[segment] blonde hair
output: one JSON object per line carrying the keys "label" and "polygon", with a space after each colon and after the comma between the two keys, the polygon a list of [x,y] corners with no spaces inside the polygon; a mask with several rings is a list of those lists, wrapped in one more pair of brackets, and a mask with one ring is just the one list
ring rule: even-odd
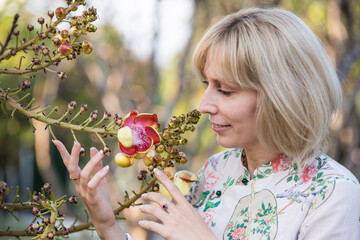
{"label": "blonde hair", "polygon": [[200,79],[205,79],[204,70],[206,59],[212,57],[216,52],[220,60],[223,73],[231,80],[238,82],[241,87],[254,89],[259,93],[256,121],[257,136],[261,144],[268,149],[276,150],[290,157],[303,166],[311,159],[326,151],[329,137],[329,128],[333,114],[340,108],[342,96],[341,86],[334,68],[319,39],[301,19],[287,11],[275,8],[249,8],[226,16],[209,28],[196,47],[193,60],[196,73]]}

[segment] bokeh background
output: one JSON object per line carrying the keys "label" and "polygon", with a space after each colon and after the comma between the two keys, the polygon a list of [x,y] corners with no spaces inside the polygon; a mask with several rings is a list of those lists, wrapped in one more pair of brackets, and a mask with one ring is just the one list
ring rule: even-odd
{"label": "bokeh background", "polygon": [[[88,56],[81,56],[70,62],[63,62],[55,70],[62,69],[69,77],[61,80],[54,74],[37,73],[32,81],[32,93],[36,100],[35,104],[59,106],[60,112],[65,110],[68,102],[75,101],[79,104],[87,104],[90,110],[98,108],[100,116],[104,110],[123,115],[134,109],[143,112],[157,113],[163,127],[170,117],[197,108],[203,90],[192,69],[191,60],[193,50],[206,28],[224,15],[245,7],[260,6],[277,6],[293,12],[305,21],[322,40],[337,69],[344,91],[344,103],[343,110],[332,125],[332,142],[328,154],[344,165],[360,179],[360,94],[360,0],[275,0],[271,1],[239,0],[107,0],[96,1],[88,1],[88,6],[93,6],[98,9],[97,32],[85,37],[93,43],[94,51]],[[33,131],[25,117],[18,113],[13,120],[7,119],[0,111],[0,179],[5,181],[14,188],[19,185],[19,193],[23,200],[28,200],[27,188],[39,191],[45,182],[50,182],[57,197],[75,194],[75,190],[59,155],[50,141],[50,136],[44,125],[40,123],[35,124],[37,131]],[[25,31],[27,24],[31,23],[38,28],[37,17],[46,17],[48,10],[54,10],[59,6],[65,6],[65,1],[26,0],[0,0],[0,42],[4,42],[10,28],[15,12],[20,14],[18,29]],[[215,135],[208,124],[207,116],[203,116],[197,128],[196,132],[188,135],[189,143],[182,148],[190,160],[183,168],[196,172],[210,155],[222,149],[217,145]],[[143,166],[140,160],[130,169],[120,169],[113,161],[114,154],[118,151],[116,139],[108,139],[107,142],[113,153],[103,161],[111,166],[108,178],[112,199],[115,208],[118,201],[123,198],[125,190],[138,189],[139,185],[136,176]],[[119,223],[137,239],[158,239],[160,238],[137,227],[137,222],[143,217],[135,207],[124,211],[122,215],[126,220]],[[28,212],[15,214],[22,220],[18,223],[11,215],[0,211],[0,229],[4,230],[10,225],[12,229],[24,229],[32,220],[32,215]],[[61,210],[67,220],[65,225],[70,225],[77,214],[81,222],[85,220],[84,206],[80,203],[75,206],[63,206]],[[78,134],[79,141],[88,149],[92,146],[101,148],[101,144],[94,136],[87,134]],[[17,86],[24,79],[16,76],[0,75],[0,86]],[[55,134],[70,149],[73,143],[73,139],[69,131],[54,128]],[[70,239],[98,239],[95,231],[84,231],[76,234],[70,235]],[[15,66],[15,62],[7,61],[5,65],[0,62],[0,67]],[[16,190],[7,196],[6,201],[14,199]],[[81,158],[81,166],[87,162],[88,156]],[[68,29],[68,24],[63,24],[59,29]],[[12,239],[7,236],[0,239]]]}

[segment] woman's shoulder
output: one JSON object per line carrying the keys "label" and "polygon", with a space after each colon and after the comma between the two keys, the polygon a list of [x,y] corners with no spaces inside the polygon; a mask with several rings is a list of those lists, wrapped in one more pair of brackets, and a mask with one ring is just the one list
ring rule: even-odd
{"label": "woman's shoulder", "polygon": [[304,182],[309,181],[307,183],[311,185],[310,190],[315,196],[315,202],[319,203],[331,200],[335,202],[347,201],[351,198],[355,200],[356,202],[360,201],[360,187],[358,179],[346,168],[338,162],[327,155],[323,154],[315,159],[302,170],[301,177]]}
{"label": "woman's shoulder", "polygon": [[[317,167],[319,174],[326,176],[335,180],[336,181],[348,181],[353,183],[354,184],[359,186],[359,182],[357,178],[354,175],[354,174],[341,164],[337,161],[325,154],[323,154],[315,158],[313,162],[309,167]],[[304,172],[306,169],[305,167]]]}

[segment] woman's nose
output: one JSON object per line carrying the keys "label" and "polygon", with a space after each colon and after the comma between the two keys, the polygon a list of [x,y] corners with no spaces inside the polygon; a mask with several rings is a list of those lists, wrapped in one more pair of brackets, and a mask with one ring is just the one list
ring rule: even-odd
{"label": "woman's nose", "polygon": [[204,114],[215,114],[217,110],[216,102],[214,93],[210,90],[212,89],[208,87],[209,88],[206,88],[205,92],[204,92],[199,105],[199,111]]}

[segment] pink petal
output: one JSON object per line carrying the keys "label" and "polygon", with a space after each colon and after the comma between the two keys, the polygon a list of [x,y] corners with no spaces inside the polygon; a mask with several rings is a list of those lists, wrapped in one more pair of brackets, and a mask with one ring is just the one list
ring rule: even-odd
{"label": "pink petal", "polygon": [[141,144],[139,144],[135,145],[137,152],[145,152],[149,150],[152,146],[153,144],[153,140],[149,137],[147,137],[147,138],[143,140]]}
{"label": "pink petal", "polygon": [[161,140],[160,136],[157,131],[154,128],[146,126],[144,127],[146,135],[150,137],[153,141],[153,144],[156,144],[160,142]]}
{"label": "pink petal", "polygon": [[121,151],[125,154],[129,156],[134,156],[138,153],[137,152],[136,146],[133,146],[129,148],[124,147],[119,141],[119,147]]}
{"label": "pink petal", "polygon": [[139,114],[135,119],[135,123],[136,125],[145,126],[153,126],[158,124],[158,118],[156,114]]}
{"label": "pink petal", "polygon": [[135,110],[131,111],[128,115],[124,117],[123,121],[123,125],[121,126],[127,126],[131,128],[135,123],[135,119],[136,119],[139,113]]}

